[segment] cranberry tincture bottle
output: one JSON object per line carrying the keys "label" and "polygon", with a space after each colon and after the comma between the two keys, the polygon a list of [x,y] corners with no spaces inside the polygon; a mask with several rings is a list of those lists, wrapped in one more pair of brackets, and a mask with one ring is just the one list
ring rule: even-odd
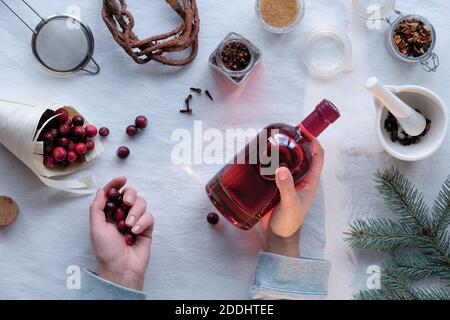
{"label": "cranberry tincture bottle", "polygon": [[[339,110],[328,100],[323,100],[303,122],[296,126],[292,126],[285,124],[273,124],[262,130],[254,140],[250,143],[228,164],[212,178],[206,186],[206,191],[212,202],[222,215],[238,228],[249,230],[266,214],[270,212],[280,201],[280,196],[275,182],[274,172],[280,165],[289,168],[296,184],[306,175],[312,162],[313,158],[311,147],[311,140],[320,135],[330,124],[335,122],[340,116]],[[274,168],[272,163],[267,163],[267,158],[276,159],[277,164]]]}

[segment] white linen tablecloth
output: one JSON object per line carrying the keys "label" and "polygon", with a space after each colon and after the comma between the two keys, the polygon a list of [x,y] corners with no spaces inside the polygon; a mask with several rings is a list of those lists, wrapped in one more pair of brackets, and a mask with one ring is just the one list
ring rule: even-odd
{"label": "white linen tablecloth", "polygon": [[[67,77],[54,77],[41,68],[33,58],[30,46],[31,33],[4,6],[0,4],[0,97],[35,103],[55,102],[74,105],[96,125],[109,127],[112,133],[104,142],[106,153],[82,174],[93,173],[97,184],[102,185],[115,176],[126,175],[132,185],[145,197],[156,220],[152,257],[147,273],[145,290],[150,299],[246,299],[253,276],[257,254],[261,246],[257,230],[246,232],[236,229],[223,219],[215,228],[206,223],[206,214],[213,209],[204,191],[204,184],[222,167],[218,165],[197,165],[187,168],[173,164],[170,155],[176,143],[170,140],[174,129],[185,128],[192,132],[194,120],[202,120],[204,128],[261,128],[272,122],[299,123],[324,96],[336,103],[343,117],[323,134],[321,141],[326,151],[326,161],[320,189],[302,234],[303,256],[329,259],[332,264],[329,286],[329,298],[348,299],[366,284],[368,266],[379,263],[381,256],[351,251],[342,239],[349,220],[359,216],[366,217],[387,214],[387,210],[374,188],[373,175],[377,169],[395,164],[424,191],[427,200],[431,201],[450,170],[450,148],[448,138],[440,151],[431,158],[417,163],[401,163],[386,154],[379,143],[374,130],[375,112],[370,95],[364,89],[365,80],[374,74],[388,84],[413,84],[426,86],[450,104],[450,38],[447,34],[450,3],[444,0],[399,0],[396,5],[402,12],[423,14],[436,26],[438,37],[436,52],[440,55],[441,65],[437,73],[425,73],[419,67],[402,64],[392,58],[385,48],[385,30],[369,31],[362,20],[352,11],[350,0],[306,0],[306,16],[296,30],[286,35],[273,35],[263,29],[255,14],[254,0],[198,1],[201,20],[200,49],[197,59],[186,68],[172,68],[152,63],[142,66],[135,64],[113,40],[100,15],[102,1],[78,0],[43,1],[29,0],[43,16],[64,12],[72,5],[81,7],[81,18],[89,24],[95,36],[95,57],[102,69],[98,76],[78,75]],[[0,299],[29,298],[65,298],[71,294],[66,288],[66,267],[76,265],[95,270],[96,264],[89,236],[88,206],[92,198],[68,195],[47,188],[4,148],[0,146],[0,193],[16,198],[21,211],[13,224],[0,230]],[[338,25],[346,30],[353,43],[353,71],[330,81],[312,80],[302,66],[300,48],[309,29],[320,24]],[[208,57],[225,35],[232,31],[243,34],[263,51],[263,62],[243,87],[232,89],[208,66]],[[136,33],[142,37],[169,30],[179,22],[164,1],[129,1],[129,7],[136,17]],[[194,95],[192,117],[178,113],[191,86],[208,88],[215,97],[214,103]],[[123,132],[139,113],[149,115],[150,126],[132,141]],[[119,161],[114,153],[120,144],[127,144],[133,152],[127,161]],[[18,0],[12,5],[33,23],[39,22]]]}

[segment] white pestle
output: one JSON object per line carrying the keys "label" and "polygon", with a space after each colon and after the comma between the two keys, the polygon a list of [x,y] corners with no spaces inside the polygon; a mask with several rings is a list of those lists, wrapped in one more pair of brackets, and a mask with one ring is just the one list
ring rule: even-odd
{"label": "white pestle", "polygon": [[419,136],[425,131],[426,125],[426,120],[424,116],[405,103],[390,90],[383,85],[376,76],[368,79],[366,86],[367,90],[371,92],[373,96],[379,100],[383,106],[387,108],[396,118],[403,129],[409,136]]}

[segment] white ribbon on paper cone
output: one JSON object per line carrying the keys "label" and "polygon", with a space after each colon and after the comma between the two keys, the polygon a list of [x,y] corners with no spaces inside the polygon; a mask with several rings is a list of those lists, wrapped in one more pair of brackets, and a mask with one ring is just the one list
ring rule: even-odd
{"label": "white ribbon on paper cone", "polygon": [[[42,116],[47,109],[56,110],[55,106],[37,106],[11,101],[0,99],[0,142],[21,161],[29,167],[44,184],[52,188],[72,193],[83,194],[92,194],[93,181],[91,175],[77,180],[60,180],[52,179],[52,177],[61,176],[80,171],[87,166],[104,151],[102,144],[98,136],[93,139],[95,143],[95,148],[86,155],[86,162],[82,164],[71,164],[68,168],[51,170],[45,167],[43,163],[43,142],[37,140],[41,130],[36,130]],[[71,117],[78,114],[77,110],[71,107],[65,107]],[[49,120],[42,127],[43,129],[50,120]]]}

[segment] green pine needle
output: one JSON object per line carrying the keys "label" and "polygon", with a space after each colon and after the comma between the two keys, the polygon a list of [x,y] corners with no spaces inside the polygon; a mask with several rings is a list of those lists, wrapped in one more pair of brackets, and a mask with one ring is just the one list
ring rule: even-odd
{"label": "green pine needle", "polygon": [[377,189],[383,197],[386,205],[395,213],[398,215],[401,220],[413,226],[414,224],[422,233],[428,233],[432,230],[429,229],[431,222],[429,216],[428,209],[424,201],[421,193],[414,187],[410,181],[395,168],[393,167],[383,170],[378,170],[376,175]]}
{"label": "green pine needle", "polygon": [[[381,282],[382,288],[378,290],[363,290],[355,297],[366,300],[450,300],[450,241],[448,230],[450,223],[450,175],[446,180],[434,203],[432,210],[427,207],[422,195],[406,177],[398,169],[392,168],[378,171],[376,175],[377,188],[384,199],[385,203],[397,216],[399,221],[393,221],[389,219],[358,219],[350,224],[346,240],[352,248],[374,250],[390,254],[390,256],[382,265]],[[424,286],[423,280],[438,279],[440,286]],[[402,249],[408,249],[408,254],[399,254]]]}
{"label": "green pine needle", "polygon": [[432,232],[437,235],[445,233],[447,228],[450,224],[450,177],[448,177],[445,182],[435,201],[432,212],[433,213],[434,221],[433,225]]}
{"label": "green pine needle", "polygon": [[350,232],[346,233],[349,237],[345,239],[353,249],[371,249],[383,252],[390,252],[397,249],[410,247],[415,243],[422,242],[425,240],[412,229],[404,223],[396,223],[386,219],[368,219],[366,220],[358,219],[350,224]]}

